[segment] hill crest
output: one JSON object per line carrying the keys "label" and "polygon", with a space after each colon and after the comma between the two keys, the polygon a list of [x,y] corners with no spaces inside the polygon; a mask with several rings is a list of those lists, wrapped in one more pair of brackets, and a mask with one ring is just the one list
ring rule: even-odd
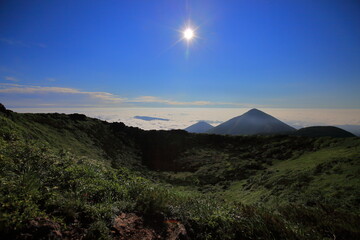
{"label": "hill crest", "polygon": [[297,130],[294,134],[298,136],[313,137],[356,137],[355,135],[345,130],[338,127],[330,126],[310,126],[312,127],[307,127]]}

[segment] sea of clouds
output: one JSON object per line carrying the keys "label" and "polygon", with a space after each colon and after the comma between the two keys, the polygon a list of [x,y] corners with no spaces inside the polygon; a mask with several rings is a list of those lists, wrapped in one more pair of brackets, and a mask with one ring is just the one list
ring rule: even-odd
{"label": "sea of clouds", "polygon": [[[55,112],[62,113],[81,113],[88,116],[112,122],[122,122],[129,126],[138,127],[147,130],[154,129],[158,130],[179,129],[183,129],[201,120],[206,121],[214,126],[240,115],[251,109],[249,108],[12,108],[12,111],[24,113],[51,113]],[[266,108],[259,109],[296,128],[309,126],[330,125],[360,125],[360,109],[289,109]],[[150,117],[142,119],[137,116],[143,116]],[[150,118],[160,118],[152,120]],[[166,121],[159,119],[168,119]]]}

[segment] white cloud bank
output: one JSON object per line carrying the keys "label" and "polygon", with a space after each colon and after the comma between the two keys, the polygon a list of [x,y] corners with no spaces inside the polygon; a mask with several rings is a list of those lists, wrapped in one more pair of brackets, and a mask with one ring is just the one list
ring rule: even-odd
{"label": "white cloud bank", "polygon": [[[12,108],[12,110],[19,112],[40,112],[45,113],[49,112],[70,113],[82,113],[88,116],[93,117],[112,122],[123,122],[127,125],[137,127],[148,130],[153,129],[163,130],[172,129],[183,129],[201,120],[205,120],[215,126],[234,117],[238,116],[249,110],[249,108]],[[288,109],[266,108],[259,109],[279,119],[284,122],[293,126],[299,127],[319,125],[342,125],[347,124],[356,125],[360,125],[360,109]],[[139,119],[134,119],[134,116],[140,116],[138,115],[167,119],[170,121],[153,120],[155,121],[146,121]]]}

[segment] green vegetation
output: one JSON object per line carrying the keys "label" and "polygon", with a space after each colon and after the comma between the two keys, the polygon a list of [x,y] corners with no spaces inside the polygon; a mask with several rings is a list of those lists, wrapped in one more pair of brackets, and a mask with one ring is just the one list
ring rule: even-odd
{"label": "green vegetation", "polygon": [[19,114],[4,110],[0,115],[0,236],[4,239],[53,239],[62,238],[81,239],[124,239],[114,226],[114,220],[123,213],[134,213],[144,221],[144,228],[153,229],[161,239],[170,239],[168,221],[174,221],[186,227],[186,234],[174,235],[181,239],[359,239],[360,169],[359,164],[360,142],[358,138],[341,139],[276,136],[233,137],[227,136],[189,134],[182,131],[144,131],[117,123],[109,123],[77,114],[70,115],[58,114]]}
{"label": "green vegetation", "polygon": [[356,138],[348,139],[318,138],[320,139],[282,137],[252,137],[246,142],[239,145],[234,143],[219,147],[199,147],[186,151],[177,159],[177,163],[183,166],[183,172],[164,172],[161,177],[167,182],[186,189],[193,189],[203,192],[215,192],[224,198],[248,204],[261,203],[270,208],[276,208],[280,205],[291,203],[310,205],[316,202],[327,203],[338,208],[359,212],[360,206],[360,170],[359,166],[360,148],[360,139]]}

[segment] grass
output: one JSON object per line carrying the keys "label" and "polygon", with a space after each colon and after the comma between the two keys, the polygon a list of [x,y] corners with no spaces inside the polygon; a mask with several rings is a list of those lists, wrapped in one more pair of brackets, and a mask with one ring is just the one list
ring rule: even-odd
{"label": "grass", "polygon": [[359,140],[352,140],[358,143],[352,146],[344,145],[329,147],[313,152],[303,154],[297,158],[279,161],[274,161],[272,166],[270,166],[264,171],[260,171],[255,175],[248,179],[240,181],[234,181],[228,190],[223,193],[225,197],[233,200],[240,199],[245,203],[259,202],[276,207],[280,204],[285,204],[289,202],[305,203],[313,201],[326,201],[339,206],[350,210],[357,211],[358,201],[360,181],[359,177],[360,169],[358,161],[359,157]]}
{"label": "grass", "polygon": [[[6,238],[24,238],[28,236],[49,237],[34,231],[31,222],[44,221],[60,231],[65,238],[106,239],[115,237],[111,231],[112,221],[121,213],[135,213],[145,219],[174,219],[185,225],[189,239],[335,239],[359,239],[359,155],[360,139],[334,139],[328,138],[314,139],[282,136],[228,137],[223,136],[187,134],[180,131],[143,131],[84,117],[59,114],[12,114],[5,116],[0,113],[0,235]],[[150,170],[141,163],[153,166],[161,166],[162,161],[168,161],[166,169]],[[156,165],[147,161],[157,161]]]}

